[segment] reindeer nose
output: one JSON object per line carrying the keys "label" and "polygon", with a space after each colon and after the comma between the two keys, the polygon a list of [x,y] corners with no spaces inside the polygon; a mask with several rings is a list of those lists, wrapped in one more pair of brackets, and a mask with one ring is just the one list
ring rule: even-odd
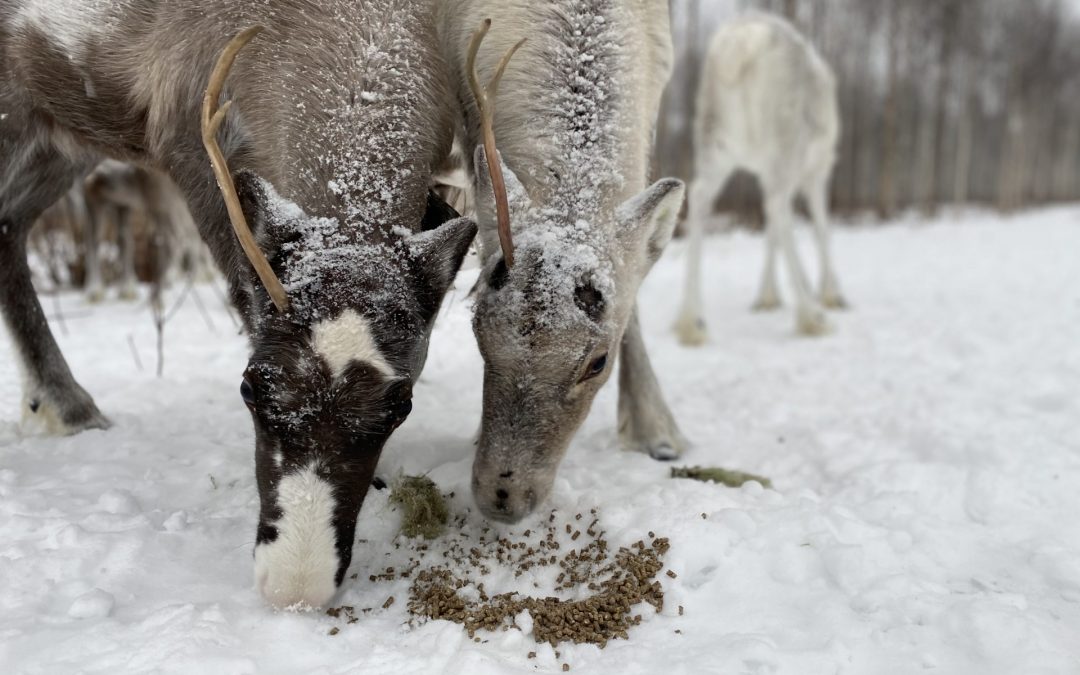
{"label": "reindeer nose", "polygon": [[265,600],[276,609],[284,609],[292,607],[303,608],[316,608],[326,606],[337,592],[337,588],[334,578],[319,574],[317,570],[289,569],[268,569],[265,562],[260,560],[258,555],[260,547],[256,546],[257,553],[255,575],[256,588]]}
{"label": "reindeer nose", "polygon": [[507,522],[515,520],[512,506],[509,501],[511,496],[506,489],[500,488],[495,490],[495,499],[491,502],[489,502],[487,507],[481,509],[488,517],[497,520]]}

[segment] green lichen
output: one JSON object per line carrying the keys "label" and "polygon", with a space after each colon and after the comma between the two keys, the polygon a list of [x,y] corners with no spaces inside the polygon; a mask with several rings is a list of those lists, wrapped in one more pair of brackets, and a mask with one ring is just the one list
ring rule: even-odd
{"label": "green lichen", "polygon": [[767,478],[749,473],[715,467],[671,467],[671,478],[686,478],[701,481],[719,483],[730,487],[737,488],[750,481],[755,481],[767,488],[772,488],[771,481]]}
{"label": "green lichen", "polygon": [[449,517],[449,511],[442,494],[432,480],[422,476],[402,476],[391,489],[390,502],[399,506],[404,511],[400,532],[408,537],[422,536],[429,540],[437,538],[445,532]]}

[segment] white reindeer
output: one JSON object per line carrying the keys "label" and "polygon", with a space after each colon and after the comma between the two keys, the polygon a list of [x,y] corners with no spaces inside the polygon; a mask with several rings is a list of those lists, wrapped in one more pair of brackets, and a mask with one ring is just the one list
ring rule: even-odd
{"label": "white reindeer", "polygon": [[[684,301],[674,328],[681,342],[691,345],[701,344],[707,338],[702,314],[701,259],[703,221],[709,215],[714,197],[738,167],[757,174],[764,199],[767,251],[761,286],[754,308],[761,311],[780,307],[775,260],[778,247],[783,253],[795,297],[797,331],[811,335],[826,332],[828,325],[822,306],[838,308],[846,306],[838,285],[830,256],[827,227],[827,194],[829,178],[835,162],[839,127],[835,77],[814,47],[788,23],[774,16],[751,14],[725,24],[714,34],[705,59],[694,121],[695,177],[690,188],[688,218],[688,261]],[[821,280],[820,302],[814,298],[796,249],[792,230],[794,197],[800,192],[805,196],[815,229],[819,253]]]}

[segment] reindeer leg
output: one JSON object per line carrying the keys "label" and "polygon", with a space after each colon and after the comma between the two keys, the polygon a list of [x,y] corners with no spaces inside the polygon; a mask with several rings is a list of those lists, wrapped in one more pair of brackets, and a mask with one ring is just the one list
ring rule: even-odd
{"label": "reindeer leg", "polygon": [[705,342],[707,335],[702,305],[701,264],[705,221],[712,213],[713,200],[726,183],[735,166],[724,150],[715,150],[698,163],[695,178],[690,188],[687,217],[684,223],[687,234],[687,261],[683,300],[674,328],[680,342],[685,345],[699,345]]}
{"label": "reindeer leg", "polygon": [[778,288],[776,262],[778,242],[778,235],[777,226],[770,218],[766,224],[765,236],[766,254],[762,277],[757,297],[751,307],[752,311],[769,311],[780,308],[782,303]]}
{"label": "reindeer leg", "polygon": [[24,380],[23,395],[23,413],[25,421],[40,419],[45,429],[51,433],[68,434],[91,428],[108,428],[109,422],[98,410],[91,397],[75,380],[50,330],[32,283],[26,256],[25,242],[29,225],[0,219],[0,231],[7,231],[0,239],[0,305],[6,325],[13,339],[21,363]]}
{"label": "reindeer leg", "polygon": [[83,257],[85,269],[84,292],[87,302],[96,303],[103,301],[105,293],[99,253],[99,246],[101,227],[101,217],[96,204],[92,209],[87,203],[84,191],[80,185],[73,189],[70,194],[74,206],[73,211],[77,215],[76,219],[83,227]]}
{"label": "reindeer leg", "polygon": [[827,207],[828,191],[828,169],[815,174],[808,182],[804,190],[814,226],[819,256],[819,268],[821,277],[820,292],[821,302],[825,307],[840,309],[847,307],[847,303],[840,289],[835,273],[832,261],[828,229],[828,211]]}
{"label": "reindeer leg", "polygon": [[670,460],[681,456],[686,443],[665,400],[647,354],[641,334],[636,304],[622,339],[621,347],[619,383],[618,424],[620,441],[626,449],[643,452],[658,460]]}
{"label": "reindeer leg", "polygon": [[42,421],[45,428],[55,433],[73,433],[83,429],[108,427],[109,422],[98,410],[92,399],[74,379],[50,331],[32,282],[26,255],[27,238],[32,224],[45,209],[64,194],[86,167],[78,166],[49,147],[13,90],[0,78],[0,104],[9,116],[0,129],[0,197],[0,313],[11,336],[23,375],[23,419]]}
{"label": "reindeer leg", "polygon": [[788,275],[794,291],[796,311],[796,327],[798,332],[805,335],[819,335],[828,331],[829,325],[823,308],[811,292],[809,283],[799,257],[793,234],[792,192],[787,190],[770,193],[766,188],[766,213],[769,228],[774,228],[777,243],[787,265]]}
{"label": "reindeer leg", "polygon": [[135,268],[135,248],[134,225],[132,215],[132,209],[126,206],[119,206],[115,209],[117,234],[119,245],[122,271],[120,283],[119,298],[126,301],[132,301],[138,299],[137,278]]}

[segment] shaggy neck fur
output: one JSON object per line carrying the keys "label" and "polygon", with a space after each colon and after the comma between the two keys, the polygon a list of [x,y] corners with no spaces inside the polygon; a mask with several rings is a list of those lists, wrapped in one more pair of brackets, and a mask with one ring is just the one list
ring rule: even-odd
{"label": "shaggy neck fur", "polygon": [[[492,72],[499,57],[522,36],[528,39],[505,72],[496,104],[495,132],[502,157],[518,176],[535,204],[576,211],[580,217],[608,209],[643,189],[646,180],[649,147],[660,94],[670,72],[671,57],[666,3],[637,0],[558,0],[540,3],[523,0],[462,0],[443,21],[449,24],[450,55],[461,60],[453,64],[459,75],[464,76],[464,46],[480,21],[490,15],[493,24],[477,59],[482,81]],[[465,96],[470,120],[466,130],[472,148],[479,141],[475,104]]]}

